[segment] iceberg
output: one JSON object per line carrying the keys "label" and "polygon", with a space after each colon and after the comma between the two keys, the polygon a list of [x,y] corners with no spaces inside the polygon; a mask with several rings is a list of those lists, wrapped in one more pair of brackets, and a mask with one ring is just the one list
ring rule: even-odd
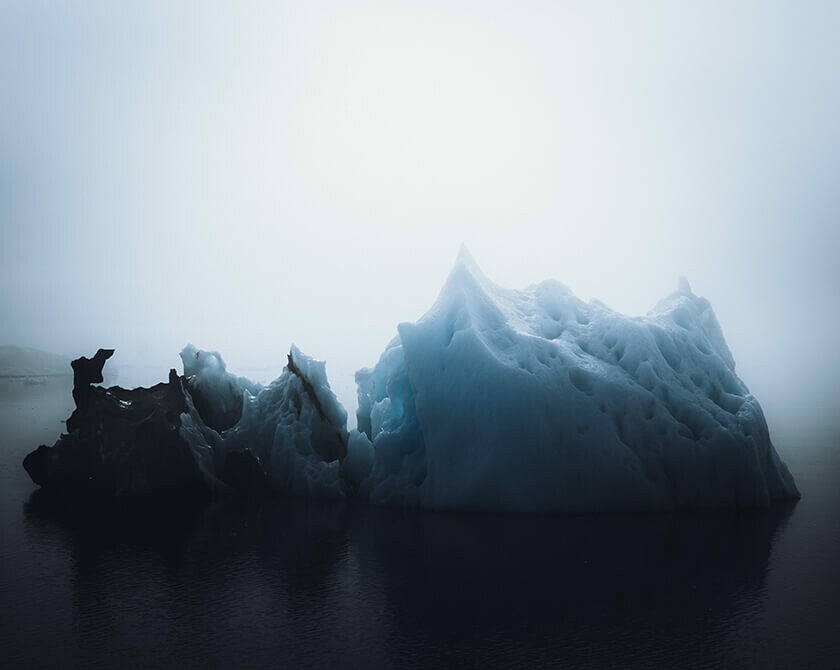
{"label": "iceberg", "polygon": [[101,388],[102,369],[112,349],[73,361],[75,410],[67,422],[67,431],[52,448],[43,445],[27,456],[23,464],[35,483],[48,488],[97,491],[116,496],[193,492],[216,496],[232,489],[255,497],[270,493],[321,498],[355,497],[373,502],[436,509],[471,509],[511,511],[628,510],[765,507],[773,501],[800,497],[793,478],[774,448],[760,404],[735,373],[735,363],[709,301],[695,295],[686,280],[644,317],[625,317],[597,301],[583,302],[558,281],[545,281],[522,290],[506,290],[487,279],[464,248],[432,308],[415,323],[402,323],[375,366],[357,371],[357,429],[347,432],[347,414],[328,384],[325,364],[291,347],[283,374],[266,386],[229,372],[221,354],[187,345],[181,353],[183,376],[171,369],[168,382],[146,389]]}
{"label": "iceberg", "polygon": [[627,318],[596,301],[582,302],[558,281],[545,281],[520,291],[501,288],[485,277],[464,248],[435,303],[417,323],[403,323],[374,368],[358,370],[358,429],[349,435],[348,457],[355,465],[347,469],[354,488],[374,503],[415,505],[429,508],[539,511],[562,510],[660,510],[719,507],[767,507],[772,501],[800,497],[792,477],[773,447],[760,405],[736,374],[734,361],[709,301],[693,294],[686,280],[645,317]]}
{"label": "iceberg", "polygon": [[187,346],[181,353],[185,375],[170,370],[168,382],[148,388],[126,389],[93,385],[103,381],[102,368],[114,349],[100,349],[92,359],[82,357],[73,361],[75,410],[67,421],[67,430],[52,447],[43,445],[26,456],[23,465],[35,483],[47,489],[73,493],[92,493],[118,497],[143,497],[167,495],[214,496],[233,489],[254,497],[270,492],[323,497],[343,495],[339,460],[344,458],[347,447],[346,413],[328,386],[324,363],[310,358],[292,346],[284,372],[267,387],[229,373],[220,354]]}
{"label": "iceberg", "polygon": [[[251,454],[276,493],[312,497],[343,497],[344,491],[340,475],[340,463],[347,451],[347,414],[329,387],[324,362],[309,357],[292,345],[286,368],[278,378],[264,388],[245,379],[237,379],[225,371],[221,357],[214,353],[219,365],[203,366],[187,378],[187,389],[205,388],[216,409],[239,392],[239,419],[229,428],[220,432],[210,427],[205,416],[194,406],[182,420],[181,435],[196,449],[212,448],[219,471],[224,471],[233,454]],[[193,356],[194,350],[189,346],[181,355]]]}

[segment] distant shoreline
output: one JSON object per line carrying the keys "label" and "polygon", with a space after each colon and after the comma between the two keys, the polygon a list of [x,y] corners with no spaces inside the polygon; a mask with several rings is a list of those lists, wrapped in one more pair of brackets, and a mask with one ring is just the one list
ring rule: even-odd
{"label": "distant shoreline", "polygon": [[11,375],[0,373],[0,379],[30,379],[33,377],[73,377],[73,372],[46,372],[42,374],[35,372],[31,374],[21,375]]}
{"label": "distant shoreline", "polygon": [[68,373],[25,374],[0,374],[0,379],[7,380],[22,380],[29,379],[48,378],[73,377],[72,372]]}

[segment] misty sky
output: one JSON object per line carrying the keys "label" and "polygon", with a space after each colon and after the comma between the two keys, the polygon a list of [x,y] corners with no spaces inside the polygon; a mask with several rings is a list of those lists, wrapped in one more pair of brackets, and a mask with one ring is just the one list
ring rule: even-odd
{"label": "misty sky", "polygon": [[287,2],[239,2],[0,2],[0,344],[24,344],[76,356],[106,345],[117,347],[116,363],[159,365],[162,380],[184,343],[220,350],[233,370],[283,363],[290,343],[327,362],[332,383],[351,412],[356,407],[352,371],[374,363],[401,321],[415,320],[431,305],[463,241],[488,276],[504,286],[521,287],[546,278],[560,279],[585,300],[594,297],[627,314],[644,314],[686,274],[695,292],[711,299],[747,386],[761,399],[783,456],[805,424],[834,422],[840,388],[840,296],[840,3],[834,2],[473,2]]}

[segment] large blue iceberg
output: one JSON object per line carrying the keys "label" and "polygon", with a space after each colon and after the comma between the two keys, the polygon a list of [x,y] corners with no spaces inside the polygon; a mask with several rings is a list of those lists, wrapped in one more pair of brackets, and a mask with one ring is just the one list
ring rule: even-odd
{"label": "large blue iceberg", "polygon": [[685,281],[645,317],[627,318],[597,302],[583,303],[558,281],[546,281],[520,291],[504,289],[487,280],[464,249],[433,307],[415,323],[403,323],[375,366],[358,372],[357,430],[347,431],[347,414],[329,387],[325,365],[292,347],[284,373],[267,387],[229,373],[220,354],[187,346],[181,353],[184,375],[170,371],[169,382],[145,390],[93,387],[111,350],[74,362],[77,407],[58,443],[29,454],[24,464],[36,484],[55,488],[91,488],[115,495],[149,494],[187,487],[214,495],[230,489],[261,495],[267,492],[312,497],[358,497],[376,503],[434,508],[534,511],[583,510],[657,510],[718,507],[760,507],[799,496],[794,481],[772,445],[761,407],[735,373],[735,364],[709,302],[694,295]]}
{"label": "large blue iceberg", "polygon": [[[348,454],[371,468],[357,467],[358,490],[375,503],[397,503],[440,509],[559,510],[607,510],[766,506],[772,501],[799,497],[794,481],[772,445],[761,407],[735,373],[735,364],[709,302],[692,294],[686,281],[644,318],[627,318],[597,302],[583,303],[558,281],[545,281],[521,291],[503,289],[486,278],[464,249],[434,305],[417,323],[403,323],[374,368],[358,371],[358,432],[350,435]],[[373,457],[362,458],[368,448]]]}

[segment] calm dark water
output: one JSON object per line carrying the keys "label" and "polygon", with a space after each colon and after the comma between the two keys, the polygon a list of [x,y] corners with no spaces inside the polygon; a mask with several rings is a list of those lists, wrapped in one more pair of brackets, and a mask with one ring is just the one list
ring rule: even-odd
{"label": "calm dark water", "polygon": [[0,654],[5,667],[205,666],[286,667],[725,667],[840,668],[840,524],[836,513],[840,458],[835,444],[815,444],[782,451],[804,495],[800,502],[762,512],[679,515],[511,516],[431,513],[379,508],[359,503],[320,503],[292,500],[254,506],[236,503],[144,509],[58,504],[37,493],[20,465],[24,454],[42,442],[53,443],[71,406],[69,379],[37,387],[0,381]]}

